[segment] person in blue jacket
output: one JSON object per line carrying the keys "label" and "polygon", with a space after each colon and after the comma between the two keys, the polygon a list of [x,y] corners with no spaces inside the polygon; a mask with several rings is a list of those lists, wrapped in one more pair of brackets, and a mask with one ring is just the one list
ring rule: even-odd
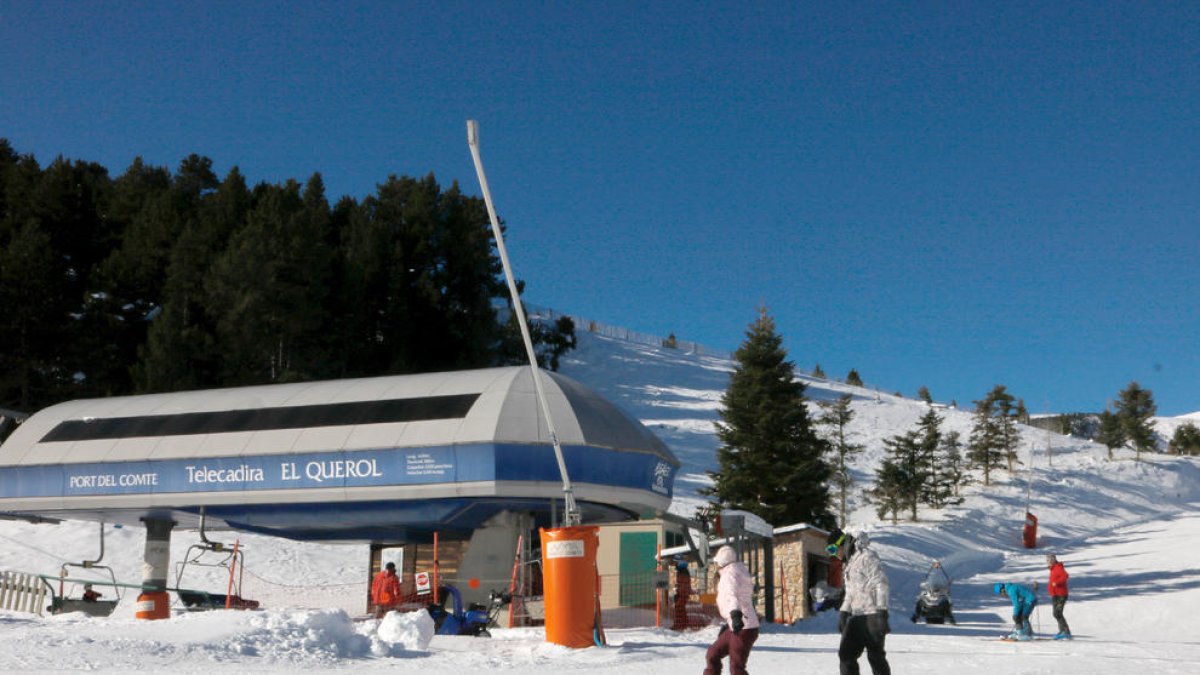
{"label": "person in blue jacket", "polygon": [[1032,639],[1032,629],[1029,619],[1038,602],[1036,594],[1033,590],[1021,584],[1013,583],[996,583],[993,588],[996,593],[1009,599],[1013,606],[1013,620],[1016,627],[1006,639],[1020,640],[1024,641]]}

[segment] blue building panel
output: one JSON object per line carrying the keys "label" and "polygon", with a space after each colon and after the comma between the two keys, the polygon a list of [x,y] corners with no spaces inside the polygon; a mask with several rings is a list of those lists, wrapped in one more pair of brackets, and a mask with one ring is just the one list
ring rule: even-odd
{"label": "blue building panel", "polygon": [[[232,457],[11,467],[0,471],[0,498],[65,497],[122,494],[195,493],[288,489],[305,489],[419,485],[488,481],[560,481],[552,447],[509,444],[475,444],[438,447],[305,453]],[[652,491],[670,498],[675,468],[655,455],[584,446],[566,446],[563,453],[572,481]]]}

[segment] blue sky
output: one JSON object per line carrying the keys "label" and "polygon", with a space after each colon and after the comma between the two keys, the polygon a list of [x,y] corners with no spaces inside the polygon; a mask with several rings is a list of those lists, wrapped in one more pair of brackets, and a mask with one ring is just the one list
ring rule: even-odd
{"label": "blue sky", "polygon": [[1102,409],[1133,379],[1153,390],[1161,415],[1200,412],[1200,3],[756,3],[380,2],[31,3],[0,1],[0,135],[46,164],[57,156],[98,161],[119,175],[136,156],[173,169],[190,152],[209,156],[221,175],[236,165],[255,182],[323,174],[330,196],[365,196],[390,174],[426,175],[480,194],[465,137],[465,119],[479,119],[483,158],[516,273],[527,282],[526,301],[630,328],[733,350],[761,304],[769,307],[796,365],[841,378],[854,367],[870,385],[911,395],[924,384],[937,399],[967,405],[1002,383],[1034,412]]}

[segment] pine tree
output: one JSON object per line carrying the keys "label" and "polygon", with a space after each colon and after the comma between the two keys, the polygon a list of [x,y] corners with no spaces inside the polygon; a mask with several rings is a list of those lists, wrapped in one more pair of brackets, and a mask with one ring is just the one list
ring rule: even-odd
{"label": "pine tree", "polygon": [[864,384],[857,370],[852,368],[848,373],[846,377],[845,383],[852,386],[863,387]]}
{"label": "pine tree", "polygon": [[917,390],[917,395],[918,399],[928,404],[933,404],[933,399],[928,388],[923,385]]}
{"label": "pine tree", "polygon": [[847,523],[847,497],[850,489],[854,482],[850,470],[848,461],[864,449],[865,445],[852,442],[848,427],[855,414],[851,406],[852,397],[846,394],[833,401],[822,403],[824,411],[817,422],[830,428],[827,437],[831,446],[833,455],[832,468],[832,483],[838,493],[838,523],[843,526]]}
{"label": "pine tree", "polygon": [[867,498],[876,505],[876,513],[881,519],[890,513],[893,525],[898,521],[898,514],[905,504],[904,497],[904,486],[908,479],[899,465],[891,459],[885,459],[876,470],[874,484],[866,493]]}
{"label": "pine tree", "polygon": [[746,339],[735,353],[737,364],[722,399],[721,420],[716,426],[721,446],[718,450],[719,471],[709,473],[715,484],[702,492],[716,498],[722,505],[755,513],[770,523],[781,524],[804,522],[821,527],[830,527],[834,521],[828,510],[829,499],[827,482],[831,472],[824,458],[829,445],[815,433],[805,404],[804,385],[795,378],[795,365],[788,361],[773,320],[764,307],[746,332]]}
{"label": "pine tree", "polygon": [[151,318],[161,306],[167,266],[181,228],[180,219],[171,202],[171,175],[167,169],[147,166],[138,157],[126,171],[114,181],[108,219],[113,223],[114,237],[111,248],[91,279],[92,292],[85,298],[90,358],[94,395],[100,396],[131,392],[135,387],[134,372],[139,348],[146,343]]}
{"label": "pine tree", "polygon": [[826,375],[819,363],[816,363],[811,373],[814,378],[818,378],[825,379]]}
{"label": "pine tree", "polygon": [[0,308],[0,344],[5,345],[0,351],[0,407],[31,411],[60,400],[67,384],[66,375],[56,346],[61,333],[69,303],[63,295],[61,260],[51,247],[51,238],[35,220],[16,230],[0,251]]}
{"label": "pine tree", "polygon": [[1119,393],[1119,397],[1115,404],[1117,416],[1123,429],[1125,437],[1135,448],[1135,460],[1140,460],[1141,452],[1156,448],[1156,436],[1152,420],[1157,411],[1151,391],[1140,387],[1135,380]]}
{"label": "pine tree", "polygon": [[1127,440],[1126,433],[1119,416],[1107,409],[1100,414],[1098,428],[1095,440],[1107,447],[1109,460],[1114,460],[1113,449],[1125,446]]}
{"label": "pine tree", "polygon": [[[205,290],[214,263],[233,238],[233,234],[244,228],[254,198],[238,168],[234,167],[216,189],[201,200],[197,186],[208,184],[204,175],[172,185],[167,201],[153,200],[141,217],[157,220],[160,228],[175,230],[160,292],[161,303],[147,312],[152,321],[134,373],[137,390],[143,392],[172,391],[221,385],[224,357],[218,345],[216,317],[210,310],[211,302]],[[186,205],[182,211],[175,209],[177,204]]]}
{"label": "pine tree", "polygon": [[1180,455],[1196,455],[1200,454],[1200,429],[1193,422],[1186,422],[1175,430],[1170,443],[1170,448],[1173,453]]}
{"label": "pine tree", "polygon": [[938,450],[942,441],[941,424],[943,420],[938,414],[936,410],[931,408],[919,419],[917,425],[920,459],[923,464],[924,475],[922,484],[920,488],[919,501],[923,504],[938,507],[937,486],[939,479]]}
{"label": "pine tree", "polygon": [[994,417],[991,401],[987,398],[976,402],[975,421],[970,436],[968,456],[972,465],[983,471],[984,485],[990,485],[991,470],[999,467],[1006,457],[1003,451],[1003,433],[998,419]]}
{"label": "pine tree", "polygon": [[963,499],[960,495],[961,489],[969,480],[962,452],[962,446],[959,433],[951,430],[943,436],[937,450],[935,459],[936,475],[932,481],[931,504],[935,508],[962,503]]}
{"label": "pine tree", "polygon": [[884,463],[888,465],[887,470],[881,470],[877,475],[877,490],[894,498],[895,505],[910,512],[910,519],[916,521],[918,505],[923,502],[927,489],[931,459],[920,430],[914,430],[883,440],[888,455]]}
{"label": "pine tree", "polygon": [[[1015,472],[1015,466],[1018,462],[1016,452],[1019,441],[1019,432],[1016,426],[1016,409],[1014,405],[1014,397],[1008,393],[1005,385],[998,385],[982,399],[976,402],[977,419],[976,428],[972,435],[973,452],[983,452],[977,446],[978,441],[986,440],[992,446],[986,451],[999,453],[1006,462],[1009,473]],[[989,428],[985,429],[979,427],[986,416]]]}
{"label": "pine tree", "polygon": [[221,383],[228,386],[309,379],[320,371],[322,329],[330,323],[323,313],[332,262],[325,244],[329,217],[319,174],[311,179],[303,192],[293,179],[283,185],[264,188],[247,216],[247,225],[234,234],[227,249],[217,258],[205,279],[206,309],[216,320],[219,349],[223,357]]}

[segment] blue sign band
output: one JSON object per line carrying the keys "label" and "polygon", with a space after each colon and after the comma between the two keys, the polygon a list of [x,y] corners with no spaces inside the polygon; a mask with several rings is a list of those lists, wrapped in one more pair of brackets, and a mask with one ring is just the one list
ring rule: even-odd
{"label": "blue sign band", "polygon": [[[143,461],[23,466],[0,469],[0,498],[64,497],[121,494],[196,493],[258,490],[417,485],[487,481],[560,481],[552,448],[546,446],[477,444],[435,447]],[[632,453],[588,446],[564,446],[564,456],[571,481],[652,491],[670,498],[676,468],[654,454]]]}

